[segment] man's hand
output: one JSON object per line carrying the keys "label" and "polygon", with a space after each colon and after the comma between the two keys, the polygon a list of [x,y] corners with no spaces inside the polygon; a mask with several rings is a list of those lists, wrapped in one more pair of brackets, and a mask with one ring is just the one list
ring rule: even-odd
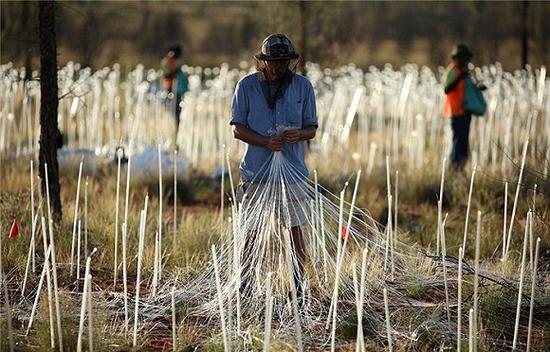
{"label": "man's hand", "polygon": [[286,130],[283,134],[285,140],[292,144],[296,143],[302,139],[302,135],[301,130],[295,129],[291,129],[293,130]]}
{"label": "man's hand", "polygon": [[281,151],[283,147],[283,140],[282,136],[275,136],[270,138],[269,139],[267,143],[265,147],[273,151]]}

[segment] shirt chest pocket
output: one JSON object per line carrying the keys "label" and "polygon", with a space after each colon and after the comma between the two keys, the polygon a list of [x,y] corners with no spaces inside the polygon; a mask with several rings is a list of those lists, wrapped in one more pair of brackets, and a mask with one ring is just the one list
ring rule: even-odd
{"label": "shirt chest pocket", "polygon": [[303,103],[300,99],[296,101],[291,101],[287,102],[286,107],[286,111],[285,118],[286,122],[289,127],[295,127],[302,128],[302,119]]}

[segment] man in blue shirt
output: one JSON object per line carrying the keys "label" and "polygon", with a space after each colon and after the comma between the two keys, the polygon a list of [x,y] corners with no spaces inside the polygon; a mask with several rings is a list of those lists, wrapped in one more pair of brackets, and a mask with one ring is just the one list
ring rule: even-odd
{"label": "man in blue shirt", "polygon": [[[257,188],[262,186],[268,176],[270,163],[275,152],[281,152],[285,159],[299,176],[292,178],[293,182],[304,181],[309,174],[304,160],[306,141],[314,138],[318,126],[314,91],[310,82],[303,76],[296,74],[289,69],[290,61],[299,58],[288,38],[282,34],[272,34],[263,41],[260,54],[255,55],[257,71],[244,77],[238,82],[232,104],[232,115],[230,123],[233,127],[234,137],[246,143],[247,148],[240,166],[241,184],[242,190],[248,194],[256,193]],[[307,221],[303,204],[289,204],[290,213],[291,240],[297,263],[294,274],[298,295],[301,296],[301,278],[304,269],[305,255],[304,243],[300,226]],[[249,256],[254,236],[249,234],[244,247],[244,257]],[[246,260],[243,264],[244,277],[252,264]],[[300,201],[289,196],[289,202]]]}

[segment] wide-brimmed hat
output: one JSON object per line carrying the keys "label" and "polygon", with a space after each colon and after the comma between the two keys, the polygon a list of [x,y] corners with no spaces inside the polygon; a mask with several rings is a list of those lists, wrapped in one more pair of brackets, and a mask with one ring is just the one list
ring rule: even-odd
{"label": "wide-brimmed hat", "polygon": [[451,54],[451,58],[457,58],[467,60],[471,59],[473,55],[467,46],[463,44],[459,44],[454,46],[452,51]]}
{"label": "wide-brimmed hat", "polygon": [[292,44],[290,40],[283,34],[276,33],[278,34],[272,34],[265,38],[262,44],[261,48],[261,52],[255,55],[256,59],[264,61],[291,60],[299,58],[299,54],[296,53]]}

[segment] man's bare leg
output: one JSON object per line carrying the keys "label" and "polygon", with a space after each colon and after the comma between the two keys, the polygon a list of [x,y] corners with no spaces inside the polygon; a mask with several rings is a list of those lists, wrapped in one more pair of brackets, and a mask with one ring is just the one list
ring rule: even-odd
{"label": "man's bare leg", "polygon": [[305,247],[303,236],[300,226],[296,226],[291,228],[291,240],[294,254],[297,262],[293,263],[294,267],[294,271],[293,275],[298,297],[299,303],[302,304],[303,292],[303,279],[305,268],[305,262],[306,258]]}

